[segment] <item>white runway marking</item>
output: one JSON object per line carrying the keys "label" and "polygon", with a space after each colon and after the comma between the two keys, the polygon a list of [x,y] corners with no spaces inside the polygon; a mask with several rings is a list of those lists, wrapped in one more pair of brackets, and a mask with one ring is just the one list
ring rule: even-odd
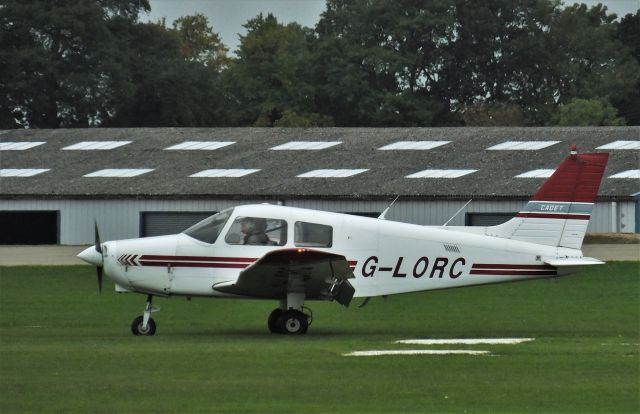
{"label": "white runway marking", "polygon": [[345,356],[374,356],[397,355],[448,355],[452,354],[469,355],[483,355],[490,354],[490,351],[478,350],[369,350],[367,351],[356,351],[342,355]]}
{"label": "white runway marking", "polygon": [[532,341],[536,338],[471,338],[467,339],[411,339],[395,341],[399,344],[424,345],[466,345],[487,344],[491,345],[504,344],[517,344]]}

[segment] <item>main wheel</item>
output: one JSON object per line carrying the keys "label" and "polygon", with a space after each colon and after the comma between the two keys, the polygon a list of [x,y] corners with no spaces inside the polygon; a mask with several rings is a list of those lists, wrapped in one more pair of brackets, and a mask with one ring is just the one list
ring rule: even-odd
{"label": "main wheel", "polygon": [[156,331],[156,326],[155,321],[151,318],[149,318],[146,329],[143,329],[143,317],[142,315],[135,318],[132,323],[131,328],[133,334],[137,336],[141,335],[150,336],[154,335]]}
{"label": "main wheel", "polygon": [[278,324],[278,320],[281,315],[282,315],[283,311],[283,310],[279,308],[275,308],[271,313],[268,319],[268,327],[270,332],[273,333],[282,333],[282,332]]}
{"label": "main wheel", "polygon": [[283,334],[305,334],[308,329],[308,320],[306,315],[299,311],[293,310],[289,310],[283,312],[278,319],[277,324]]}

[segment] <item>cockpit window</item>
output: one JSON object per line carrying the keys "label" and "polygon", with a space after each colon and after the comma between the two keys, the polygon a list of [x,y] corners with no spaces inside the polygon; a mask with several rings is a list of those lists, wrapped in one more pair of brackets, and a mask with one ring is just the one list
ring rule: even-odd
{"label": "cockpit window", "polygon": [[216,240],[230,216],[233,210],[234,209],[226,209],[194,225],[183,232],[185,234],[193,238],[212,245]]}
{"label": "cockpit window", "polygon": [[287,225],[286,221],[278,219],[253,217],[237,217],[226,235],[225,240],[228,244],[249,245],[261,245],[284,246],[287,240]]}

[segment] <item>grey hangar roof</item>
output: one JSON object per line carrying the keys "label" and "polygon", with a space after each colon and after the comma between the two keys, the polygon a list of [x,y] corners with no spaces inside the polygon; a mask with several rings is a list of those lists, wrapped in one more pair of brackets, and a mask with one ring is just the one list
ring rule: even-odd
{"label": "grey hangar roof", "polygon": [[[62,199],[133,198],[191,199],[195,198],[258,199],[291,198],[314,198],[385,199],[398,195],[406,199],[527,198],[545,181],[542,177],[522,178],[516,176],[535,170],[554,169],[568,153],[571,144],[577,144],[579,152],[610,152],[610,158],[599,194],[601,199],[631,199],[630,194],[640,191],[640,181],[637,176],[640,165],[640,127],[568,127],[556,128],[215,128],[58,129],[52,130],[0,130],[0,170],[5,171],[16,169],[45,169],[31,176],[0,176],[0,198],[9,199],[57,198]],[[151,171],[130,173],[128,177],[95,177],[97,170],[144,169]],[[543,142],[538,149],[527,150],[531,145],[517,142]],[[418,174],[425,170],[470,170],[465,173],[441,171]],[[344,170],[336,176],[330,172],[310,173],[316,170]],[[627,178],[608,178],[630,170]],[[620,145],[609,145],[617,141],[629,141]],[[409,144],[397,144],[401,141],[413,141]],[[422,144],[417,141],[440,141]],[[426,174],[438,178],[423,178]]]}

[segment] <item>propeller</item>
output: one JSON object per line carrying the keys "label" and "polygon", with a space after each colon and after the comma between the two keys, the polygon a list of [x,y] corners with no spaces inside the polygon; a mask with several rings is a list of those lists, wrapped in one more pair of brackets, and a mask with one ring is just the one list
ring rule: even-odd
{"label": "propeller", "polygon": [[[102,257],[102,249],[97,222],[97,221],[94,222],[95,230],[95,249]],[[99,293],[101,294],[102,289],[103,271],[103,267],[101,266],[96,266],[98,285]]]}
{"label": "propeller", "polygon": [[80,259],[92,265],[96,266],[99,293],[102,289],[103,271],[104,259],[102,246],[101,244],[97,222],[94,222],[95,232],[95,245],[87,248],[78,255]]}

